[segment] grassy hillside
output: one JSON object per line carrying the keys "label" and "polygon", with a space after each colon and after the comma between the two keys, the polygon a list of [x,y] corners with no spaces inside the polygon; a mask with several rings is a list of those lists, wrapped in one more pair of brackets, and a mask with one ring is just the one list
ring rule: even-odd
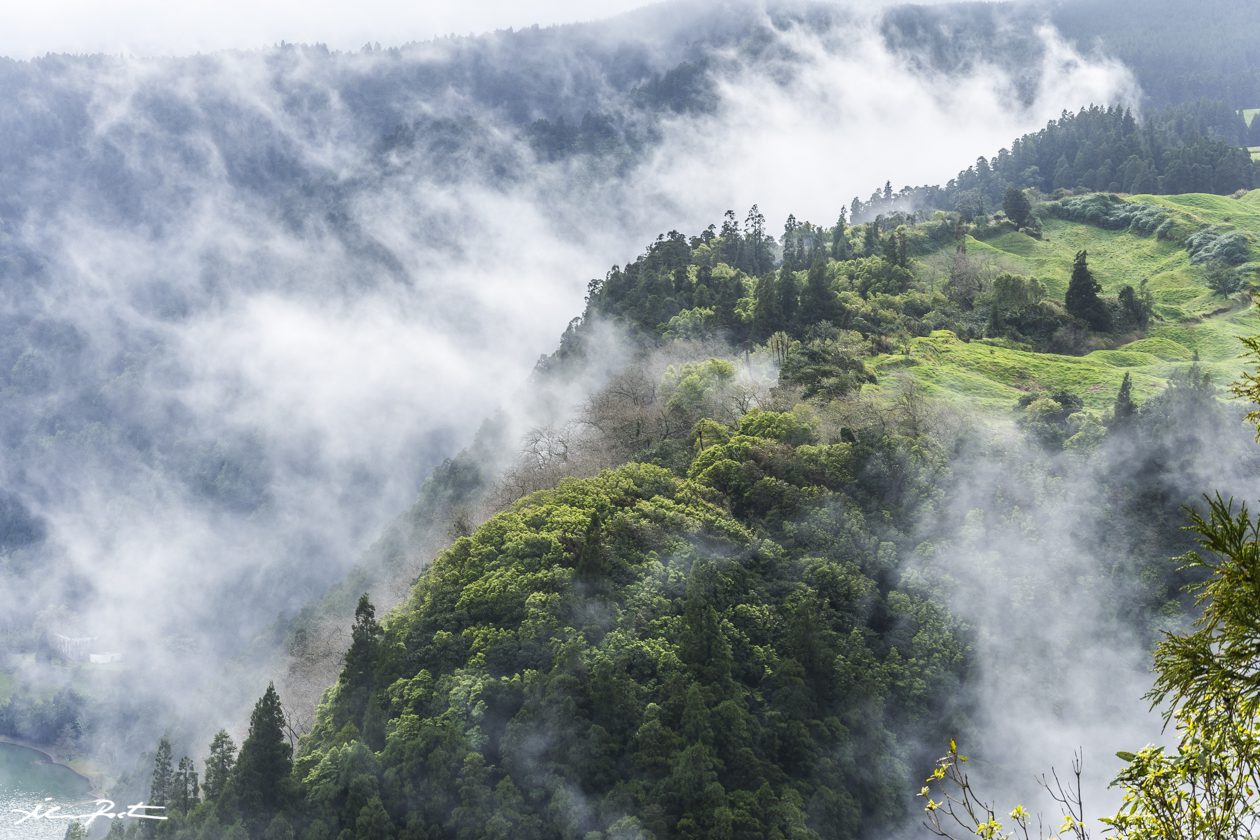
{"label": "grassy hillside", "polygon": [[[1009,407],[1021,394],[1036,390],[1069,390],[1080,394],[1089,409],[1108,409],[1125,372],[1131,374],[1139,401],[1163,389],[1170,375],[1197,357],[1216,383],[1233,381],[1244,369],[1242,337],[1260,333],[1260,313],[1243,294],[1227,298],[1208,288],[1205,267],[1193,263],[1181,243],[1185,236],[1207,227],[1244,234],[1250,241],[1253,259],[1260,239],[1260,190],[1235,198],[1202,194],[1131,197],[1130,202],[1154,205],[1167,212],[1173,223],[1173,239],[1055,219],[1045,219],[1041,239],[1011,231],[983,241],[967,237],[968,256],[985,264],[989,273],[1008,272],[1037,278],[1046,288],[1048,298],[1063,299],[1074,254],[1084,249],[1105,294],[1114,295],[1124,285],[1136,286],[1145,278],[1154,298],[1156,319],[1143,338],[1075,357],[1017,349],[1000,340],[964,341],[946,330],[909,341],[905,352],[880,356],[873,365],[878,374],[909,373],[922,385],[927,393],[995,408]],[[946,246],[922,258],[918,271],[921,277],[946,277],[953,248]]]}
{"label": "grassy hillside", "polygon": [[874,367],[886,384],[890,373],[909,373],[931,394],[993,409],[1007,409],[1024,393],[1039,390],[1068,390],[1080,395],[1088,408],[1102,412],[1111,406],[1125,372],[1132,376],[1135,397],[1140,401],[1161,391],[1173,373],[1189,364],[1197,351],[1201,364],[1218,384],[1234,380],[1245,368],[1240,338],[1260,333],[1260,313],[1253,307],[1192,323],[1170,324],[1154,328],[1150,336],[1112,350],[1099,350],[1080,357],[1046,354],[1009,348],[990,341],[965,342],[947,330],[911,341],[909,353],[880,356]]}

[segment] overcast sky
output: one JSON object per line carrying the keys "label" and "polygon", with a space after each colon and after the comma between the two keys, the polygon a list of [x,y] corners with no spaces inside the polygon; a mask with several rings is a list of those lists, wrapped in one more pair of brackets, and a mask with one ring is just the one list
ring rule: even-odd
{"label": "overcast sky", "polygon": [[392,45],[454,33],[467,34],[503,28],[597,19],[649,4],[647,0],[441,0],[180,0],[0,0],[0,54],[23,59],[51,52],[122,52],[140,55],[178,54],[227,48],[250,48],[285,42],[321,42],[338,49],[356,49],[369,42]]}

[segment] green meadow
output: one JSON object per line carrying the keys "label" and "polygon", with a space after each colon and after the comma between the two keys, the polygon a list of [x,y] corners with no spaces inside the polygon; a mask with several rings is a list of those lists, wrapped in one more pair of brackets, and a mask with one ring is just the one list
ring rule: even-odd
{"label": "green meadow", "polygon": [[[1260,334],[1260,314],[1245,293],[1226,298],[1208,288],[1202,267],[1192,263],[1182,243],[1187,235],[1208,226],[1244,233],[1251,241],[1254,258],[1260,237],[1260,190],[1236,198],[1198,194],[1175,196],[1135,196],[1129,200],[1163,207],[1174,221],[1173,239],[1046,218],[1041,239],[1011,231],[983,241],[967,238],[967,256],[985,265],[989,273],[1010,272],[1040,279],[1050,298],[1063,299],[1075,253],[1088,250],[1090,267],[1107,295],[1114,295],[1125,285],[1137,286],[1145,278],[1154,298],[1156,319],[1144,337],[1077,357],[1032,352],[995,340],[964,341],[948,330],[910,341],[906,352],[878,357],[874,367],[885,384],[898,373],[911,375],[928,394],[994,408],[1010,407],[1024,392],[1064,389],[1080,394],[1088,408],[1101,412],[1110,407],[1125,373],[1130,373],[1139,401],[1163,389],[1172,374],[1197,360],[1221,386],[1233,381],[1249,365],[1240,338]],[[954,250],[947,246],[922,258],[919,270],[931,278],[946,278]]]}

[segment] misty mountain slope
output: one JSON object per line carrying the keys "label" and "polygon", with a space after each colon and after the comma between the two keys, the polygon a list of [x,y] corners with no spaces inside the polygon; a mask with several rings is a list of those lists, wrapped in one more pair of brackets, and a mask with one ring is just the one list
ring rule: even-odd
{"label": "misty mountain slope", "polygon": [[1236,108],[1250,108],[1260,90],[1260,51],[1255,38],[1257,22],[1253,6],[1240,0],[1217,0],[1189,3],[1178,0],[1095,2],[1088,0],[1065,0],[1050,12],[1055,25],[1087,51],[1091,44],[1098,44],[1132,68],[1154,104],[1160,105],[1204,99],[1218,99]]}
{"label": "misty mountain slope", "polygon": [[[648,373],[649,353],[633,358],[571,418],[541,435],[572,458],[546,474],[555,486],[520,498],[437,556],[399,606],[379,624],[368,599],[360,601],[340,674],[293,759],[279,755],[264,770],[274,784],[255,797],[229,786],[176,816],[176,836],[217,826],[318,838],[373,831],[397,837],[538,837],[887,836],[905,825],[937,742],[961,735],[995,757],[975,765],[976,778],[1023,800],[1021,781],[1081,743],[1120,749],[1158,722],[1143,703],[1152,640],[1187,620],[1186,573],[1168,557],[1190,547],[1178,511],[1206,488],[1254,494],[1260,447],[1185,344],[1164,370],[1167,388],[1134,390],[1082,376],[1063,385],[1023,374],[1024,395],[984,414],[963,413],[886,368],[905,341],[922,357],[935,318],[961,332],[978,324],[993,335],[969,341],[979,356],[998,349],[1053,366],[1073,357],[1036,352],[1038,319],[1111,349],[1118,373],[1132,335],[1229,320],[1207,312],[1205,265],[1188,251],[1229,215],[1251,255],[1250,198],[1168,197],[1166,238],[1108,227],[1128,212],[1150,222],[1144,203],[1088,194],[1035,205],[1028,224],[940,216],[917,226],[789,224],[781,239],[769,237],[757,216],[688,238],[672,233],[592,287],[587,310],[537,376],[569,378],[600,358],[594,338],[603,320],[658,325],[638,332],[641,347],[704,347],[718,355]],[[1107,329],[1093,329],[1011,269],[978,273],[965,260],[987,243],[1017,236],[1031,243],[1024,267],[1073,271],[1072,241],[1088,239],[1099,275],[1166,245],[1165,273],[1132,323],[1117,293]],[[453,468],[429,488],[429,498],[466,498],[467,474]],[[584,452],[615,453],[629,463],[584,479]],[[938,234],[959,260],[945,280],[930,271]],[[696,342],[719,329],[746,339],[746,347]],[[256,716],[241,756],[267,731]],[[1102,384],[1111,410],[1086,408]],[[1105,210],[1094,225],[1060,216]],[[1114,769],[1103,759],[1089,771],[1091,784]],[[1168,348],[1169,335],[1137,340]]]}
{"label": "misty mountain slope", "polygon": [[956,70],[979,61],[976,45],[985,45],[983,60],[1006,69],[1027,91],[1025,73],[1043,55],[1043,46],[1034,35],[1038,25],[1051,24],[1086,55],[1102,53],[1123,62],[1133,72],[1142,89],[1144,105],[1157,108],[1203,100],[1221,101],[1236,109],[1253,107],[1260,88],[1256,10],[1245,0],[1062,0],[1054,3],[1019,2],[991,3],[906,4],[889,9],[880,29],[890,45],[941,71]]}
{"label": "misty mountain slope", "polygon": [[[498,386],[521,382],[581,304],[584,281],[664,228],[696,229],[729,207],[805,195],[832,214],[831,196],[868,188],[869,174],[914,165],[906,180],[935,180],[1070,107],[1129,99],[1130,79],[1118,65],[1089,59],[1040,66],[1033,100],[1011,109],[1008,80],[986,68],[959,75],[928,73],[885,49],[870,19],[815,4],[690,6],[653,9],[603,24],[516,32],[347,54],[299,46],[179,58],[64,56],[0,64],[0,260],[0,368],[3,506],[3,671],[28,687],[7,731],[18,736],[61,691],[92,684],[86,664],[61,668],[52,636],[95,637],[103,652],[121,653],[111,689],[63,706],[37,728],[108,765],[148,744],[167,711],[208,732],[230,721],[284,653],[293,619],[345,579],[354,562],[408,504],[433,468],[471,442],[479,420],[516,401]],[[508,416],[510,441],[577,410],[635,350],[610,337],[606,361]],[[448,535],[446,525],[413,543],[405,520],[393,545],[379,545],[393,583],[406,582]],[[307,641],[334,659],[340,639],[322,631]],[[918,137],[961,125],[926,156]],[[136,581],[144,596],[108,597],[116,580]],[[895,102],[865,81],[897,79]],[[1047,31],[1048,55],[1063,55],[1064,43]]]}
{"label": "misty mountain slope", "polygon": [[[443,552],[381,629],[362,604],[336,686],[322,704],[292,776],[299,798],[246,806],[228,796],[212,799],[183,817],[192,826],[241,819],[258,830],[278,819],[320,838],[365,819],[405,836],[701,836],[728,820],[755,836],[795,823],[819,836],[880,836],[912,807],[915,768],[933,755],[932,740],[962,734],[996,758],[976,764],[976,776],[1022,800],[1018,781],[1083,743],[1122,746],[1146,736],[1147,650],[1161,629],[1181,626],[1187,578],[1169,558],[1190,547],[1180,507],[1208,488],[1241,495],[1257,492],[1259,452],[1239,411],[1221,402],[1218,383],[1241,367],[1231,335],[1256,329],[1254,311],[1210,289],[1211,273],[1228,269],[1245,284],[1253,278],[1254,195],[1132,198],[1084,195],[1038,204],[1022,230],[1001,217],[967,223],[948,217],[888,230],[876,223],[830,228],[792,221],[779,240],[755,216],[690,238],[672,233],[592,289],[584,319],[543,367],[538,380],[569,377],[600,356],[591,340],[604,318],[638,331],[643,345],[692,345],[707,334],[743,335],[749,353],[678,364],[646,377],[641,357],[543,437],[568,456],[539,477],[585,475],[587,449],[651,465],[575,480],[525,498]],[[860,633],[888,670],[925,654],[943,657],[884,682],[885,707],[902,709],[911,696],[942,704],[936,714],[875,715],[842,672],[814,672],[804,659],[802,679],[813,695],[780,707],[791,696],[771,683],[796,669],[775,643],[766,682],[734,686],[721,666],[727,644],[736,663],[751,592],[774,614],[774,596],[795,575],[724,542],[772,546],[831,577],[853,562],[886,601],[832,601],[829,621],[866,622]],[[1052,298],[1062,296],[1080,246],[1092,253],[1102,292],[1114,293],[1107,330],[1095,331]],[[454,466],[432,480],[429,499],[474,498],[487,479]],[[800,719],[823,752],[786,752],[785,734],[771,734],[801,709],[825,717]],[[879,767],[862,766],[857,777],[834,754],[851,757],[851,736],[876,732]],[[657,569],[682,595],[639,596],[645,569]],[[922,597],[942,624],[890,615]],[[1076,356],[1038,352],[1037,342],[1108,347]],[[1152,270],[1135,321],[1122,292]],[[934,376],[991,379],[986,399]],[[700,586],[714,614],[702,625],[686,594]],[[734,576],[715,591],[702,582],[710,563]],[[692,661],[695,627],[721,628]],[[957,397],[988,414],[961,413],[936,396]],[[1243,252],[1227,257],[1221,238],[1236,233]],[[736,727],[738,744],[703,734]],[[751,374],[767,361],[778,385]],[[955,256],[947,274],[936,265],[944,248]],[[750,777],[748,767],[778,768],[769,777]],[[1112,767],[1091,766],[1090,780],[1105,779]]]}
{"label": "misty mountain slope", "polygon": [[[1215,135],[1243,126],[1238,114],[1218,106],[1199,104],[1148,116],[1142,128],[1126,109],[1093,107],[1064,115],[1035,134],[1024,135],[991,159],[982,159],[943,187],[907,188],[892,193],[890,184],[864,202],[854,198],[850,221],[886,218],[881,224],[894,226],[903,220],[928,218],[932,208],[958,209],[967,219],[1002,201],[1002,194],[1012,186],[1031,186],[1046,189],[1106,184],[1119,189],[1117,178],[1134,188],[1196,184],[1229,192],[1253,184],[1256,170],[1244,151]],[[985,227],[984,240],[966,239],[973,251],[971,273],[990,275],[1002,270],[1041,276],[1044,290],[1060,296],[1066,279],[1052,273],[1077,250],[1094,247],[1103,264],[1102,280],[1110,292],[1152,278],[1164,319],[1179,321],[1203,308],[1220,308],[1214,293],[1189,266],[1189,253],[1170,240],[1185,237],[1207,222],[1198,216],[1168,213],[1145,205],[1133,211],[1148,214],[1141,231],[1154,236],[1113,243],[1114,228],[1133,228],[1138,222],[1102,199],[1081,199],[1103,207],[1074,210],[1075,202],[1060,202],[1055,214],[1103,226],[1099,228],[1061,223],[1052,217],[1041,222],[1053,234],[1036,240]],[[952,247],[940,247],[948,232],[940,226],[920,231],[913,244],[917,253],[926,250],[918,273],[936,277],[950,271]],[[1010,388],[973,375],[970,384],[954,383],[969,398],[1005,402],[1018,396]],[[357,588],[346,585],[338,588],[335,605],[326,599],[321,610],[327,614],[325,636],[349,615]],[[1051,368],[1043,379],[1066,387],[1096,373],[1089,358],[1074,366]],[[389,603],[398,584],[385,584],[372,573],[352,577]],[[1237,374],[1236,344],[1218,345],[1223,373]],[[1097,408],[1106,400],[1097,381],[1086,397]],[[929,378],[936,383],[949,374],[950,365],[934,366]],[[1059,341],[1060,348],[1076,352],[1078,340]],[[881,364],[894,367],[906,362],[905,357],[892,357]],[[984,326],[972,322],[962,329],[969,336]],[[1145,391],[1151,381],[1139,376],[1138,391]],[[1240,330],[1249,329],[1249,315],[1242,314]],[[651,331],[662,329],[649,321],[638,325]],[[1170,371],[1163,369],[1153,374],[1163,382]],[[377,560],[366,560],[359,569],[380,565]],[[1249,200],[1230,205],[1240,211]],[[1228,222],[1228,211],[1215,220]],[[721,326],[729,329],[733,323],[729,318]],[[699,332],[715,332],[711,324]]]}
{"label": "misty mountain slope", "polygon": [[[1235,380],[1246,364],[1240,338],[1260,332],[1260,315],[1241,297],[1224,297],[1207,284],[1214,267],[1210,261],[1194,261],[1183,240],[1203,230],[1237,232],[1246,237],[1249,258],[1260,240],[1257,192],[1237,198],[1206,196],[1140,196],[1125,200],[1100,196],[1066,201],[1067,207],[1085,207],[1085,214],[1065,209],[1062,202],[1042,207],[1041,233],[1036,238],[1000,226],[967,233],[961,260],[955,244],[934,245],[927,226],[914,229],[910,240],[920,253],[913,263],[916,282],[929,289],[959,282],[951,273],[968,272],[979,283],[989,283],[1003,273],[1037,278],[1044,296],[1063,297],[1073,254],[1088,250],[1104,293],[1117,294],[1125,286],[1147,288],[1156,322],[1127,342],[1073,356],[1033,352],[1027,345],[997,337],[977,344],[946,330],[911,337],[902,352],[879,353],[870,362],[882,381],[909,374],[931,394],[1005,411],[1030,389],[1075,391],[1090,410],[1109,410],[1125,373],[1131,375],[1135,397],[1144,398],[1160,393],[1172,375],[1193,359],[1219,383]],[[497,448],[480,446],[464,454],[431,478],[428,499],[455,499],[462,512],[452,510],[451,502],[418,501],[415,513],[439,543],[446,538],[455,519],[476,509],[496,479],[495,471],[482,468],[499,448],[511,447],[511,440],[498,439]],[[347,620],[358,592],[369,590],[390,599],[370,570],[379,562],[368,560],[360,576],[340,588],[339,609],[326,601],[325,608]],[[966,337],[983,328],[992,311],[982,310],[959,321],[958,328]],[[1128,229],[1139,218],[1146,229]],[[424,550],[410,555],[423,560]],[[918,324],[920,332],[934,325]]]}

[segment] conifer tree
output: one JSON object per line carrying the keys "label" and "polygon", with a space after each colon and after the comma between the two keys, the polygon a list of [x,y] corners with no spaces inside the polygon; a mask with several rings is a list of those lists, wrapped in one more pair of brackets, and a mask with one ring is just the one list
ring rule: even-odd
{"label": "conifer tree", "polygon": [[754,204],[750,209],[746,217],[744,225],[744,249],[741,255],[741,268],[748,273],[758,275],[767,270],[771,267],[766,245],[765,222],[765,217],[759,210],[758,206]]}
{"label": "conifer tree", "polygon": [[846,260],[850,255],[850,247],[847,234],[846,210],[842,208],[831,234],[831,257],[835,260]]}
{"label": "conifer tree", "polygon": [[285,719],[280,699],[273,683],[269,683],[265,693],[255,706],[251,718],[249,733],[242,745],[228,785],[229,797],[240,815],[250,822],[260,826],[269,822],[272,815],[281,811],[289,804],[291,788],[292,748],[285,734]]}
{"label": "conifer tree", "polygon": [[863,235],[863,256],[873,256],[877,251],[880,244],[878,226],[876,222],[869,222],[864,226]]}
{"label": "conifer tree", "polygon": [[755,291],[755,301],[752,326],[755,340],[762,340],[783,327],[783,315],[775,277],[773,273],[767,273],[758,279]]}
{"label": "conifer tree", "polygon": [[1130,373],[1126,372],[1124,376],[1114,404],[1112,419],[1113,425],[1117,427],[1125,425],[1130,422],[1136,413],[1138,407],[1131,397],[1132,385]]}
{"label": "conifer tree", "polygon": [[793,213],[789,215],[785,223],[785,230],[781,241],[783,258],[783,266],[789,270],[794,270],[798,267],[795,262],[797,247],[801,234],[799,225]]}
{"label": "conifer tree", "polygon": [[734,210],[727,210],[720,230],[720,235],[722,240],[719,252],[720,259],[732,267],[738,266],[740,249],[742,244],[742,236]]}
{"label": "conifer tree", "polygon": [[375,609],[366,593],[361,596],[356,609],[354,623],[351,633],[351,645],[346,654],[344,667],[340,678],[343,700],[343,716],[348,717],[360,728],[369,703],[382,629],[375,617]]}
{"label": "conifer tree", "polygon": [[[149,795],[145,803],[155,808],[169,808],[171,804],[174,777],[172,767],[172,749],[169,739],[164,736],[160,739],[155,755],[153,771]],[[145,821],[144,826],[145,837],[157,836],[157,821]]]}
{"label": "conifer tree", "polygon": [[1083,250],[1076,254],[1071,277],[1066,294],[1065,303],[1068,312],[1086,322],[1095,330],[1104,331],[1109,327],[1109,315],[1105,304],[1099,295],[1101,288],[1087,265],[1087,252]]}
{"label": "conifer tree", "polygon": [[808,272],[805,287],[801,295],[802,322],[807,326],[821,322],[833,320],[837,309],[836,293],[831,287],[826,256],[820,249],[815,255]]}
{"label": "conifer tree", "polygon": [[782,328],[791,331],[795,324],[798,312],[799,294],[797,281],[794,273],[785,264],[781,270],[777,286],[778,304]]}
{"label": "conifer tree", "polygon": [[215,800],[221,795],[230,776],[236,760],[236,747],[226,730],[220,730],[213,738],[210,746],[209,755],[205,763],[204,781],[202,788],[207,801]]}

